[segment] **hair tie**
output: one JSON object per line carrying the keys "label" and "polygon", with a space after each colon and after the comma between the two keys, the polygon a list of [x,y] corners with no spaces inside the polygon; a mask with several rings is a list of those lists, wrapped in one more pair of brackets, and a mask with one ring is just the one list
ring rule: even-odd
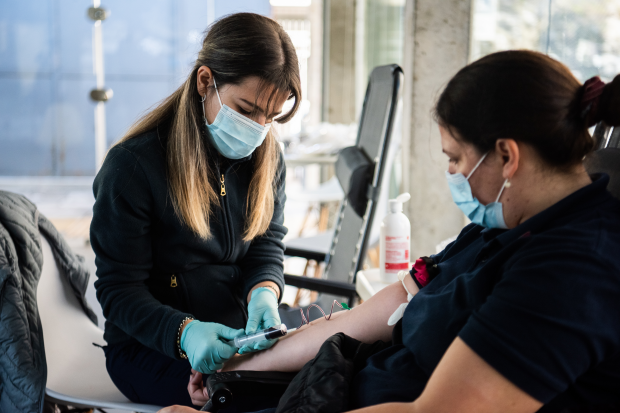
{"label": "hair tie", "polygon": [[580,113],[581,119],[586,120],[588,127],[593,126],[600,120],[598,115],[599,113],[599,108],[600,98],[604,90],[605,84],[598,76],[594,76],[586,81],[583,85],[583,92],[580,107]]}

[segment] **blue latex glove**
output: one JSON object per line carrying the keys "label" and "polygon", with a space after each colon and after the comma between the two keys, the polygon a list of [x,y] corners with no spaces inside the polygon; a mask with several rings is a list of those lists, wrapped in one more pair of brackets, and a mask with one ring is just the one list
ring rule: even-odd
{"label": "blue latex glove", "polygon": [[[278,302],[276,294],[271,288],[265,287],[259,287],[252,292],[250,301],[248,305],[248,320],[245,331],[246,334],[251,334],[257,331],[280,325],[281,321],[278,311]],[[244,346],[238,351],[241,354],[263,350],[271,347],[278,340],[264,340],[249,346]]]}
{"label": "blue latex glove", "polygon": [[183,331],[180,344],[183,351],[185,351],[193,369],[205,374],[212,374],[222,368],[224,362],[234,356],[237,352],[237,348],[231,343],[225,343],[222,339],[232,341],[235,337],[245,334],[243,329],[236,330],[217,323],[210,323],[194,320],[187,324]]}

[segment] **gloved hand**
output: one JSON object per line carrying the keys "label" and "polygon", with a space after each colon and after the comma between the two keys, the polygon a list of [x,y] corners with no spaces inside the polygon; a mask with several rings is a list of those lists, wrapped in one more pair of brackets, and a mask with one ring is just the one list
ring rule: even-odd
{"label": "gloved hand", "polygon": [[[250,301],[248,305],[248,320],[245,331],[246,334],[251,334],[257,331],[269,328],[281,324],[280,317],[278,311],[278,302],[276,294],[271,288],[265,287],[259,287],[252,292]],[[271,347],[278,340],[264,340],[249,346],[244,346],[238,351],[241,354],[263,350]]]}
{"label": "gloved hand", "polygon": [[244,334],[244,330],[240,329],[236,330],[217,323],[202,322],[194,320],[187,324],[183,331],[181,338],[181,349],[186,353],[191,365],[193,369],[205,374],[212,374],[222,368],[224,362],[234,356],[237,352],[237,348],[232,344],[225,343],[222,339],[232,341],[236,337]]}

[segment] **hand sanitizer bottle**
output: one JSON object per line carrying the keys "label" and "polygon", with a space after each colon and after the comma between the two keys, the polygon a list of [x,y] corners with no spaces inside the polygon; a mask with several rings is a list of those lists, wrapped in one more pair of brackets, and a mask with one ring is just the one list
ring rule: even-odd
{"label": "hand sanitizer bottle", "polygon": [[408,270],[410,261],[410,243],[411,227],[408,218],[402,213],[403,209],[403,203],[408,201],[411,198],[409,193],[403,193],[396,198],[389,200],[388,215],[383,219],[380,229],[380,276],[383,282],[392,283],[398,280],[397,275],[399,271]]}

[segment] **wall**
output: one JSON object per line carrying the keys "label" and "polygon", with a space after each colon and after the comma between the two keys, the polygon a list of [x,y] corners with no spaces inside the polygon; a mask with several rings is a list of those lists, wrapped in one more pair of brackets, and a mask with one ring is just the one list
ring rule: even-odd
{"label": "wall", "polygon": [[452,201],[446,180],[447,158],[442,154],[438,129],[431,115],[432,106],[446,82],[468,61],[471,7],[470,0],[445,0],[438,2],[431,0],[408,0],[405,9],[405,32],[403,65],[405,76],[403,98],[403,190],[412,194],[412,199],[405,205],[412,229],[412,258],[435,253],[435,247],[440,241],[458,234],[463,226],[463,215]]}

